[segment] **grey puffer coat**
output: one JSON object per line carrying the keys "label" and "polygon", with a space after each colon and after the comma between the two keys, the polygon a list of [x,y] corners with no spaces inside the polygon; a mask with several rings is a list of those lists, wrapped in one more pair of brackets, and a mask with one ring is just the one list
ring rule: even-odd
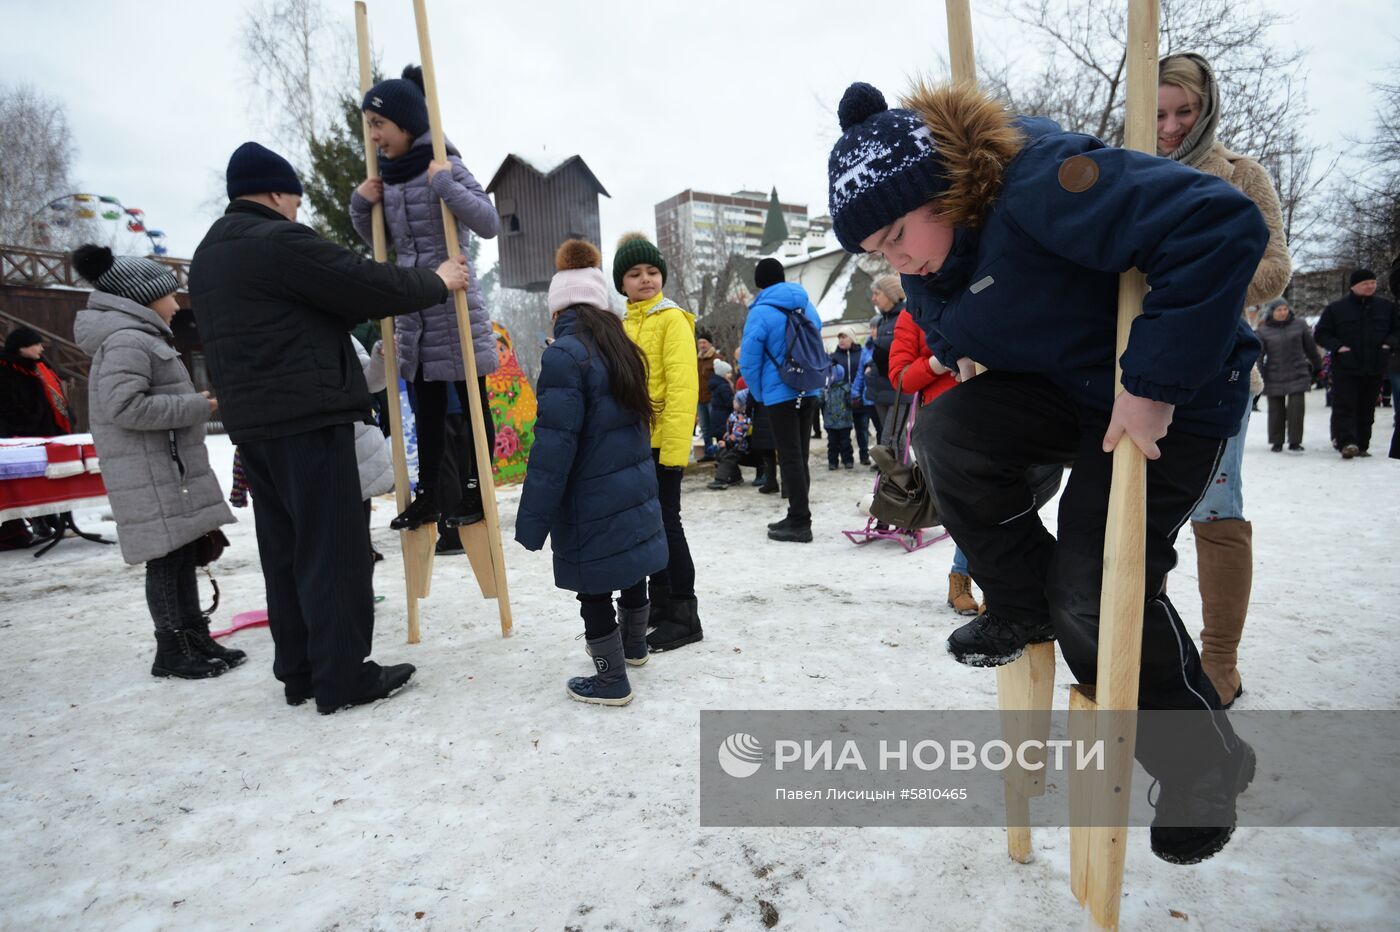
{"label": "grey puffer coat", "polygon": [[91,430],[119,533],[122,556],[128,564],[137,564],[161,557],[235,520],[209,464],[204,439],[209,412],[207,400],[197,392],[174,346],[172,331],[152,309],[121,297],[93,291],[87,308],[76,315],[74,330],[77,342],[93,359],[89,376]]}
{"label": "grey puffer coat", "polygon": [[[453,171],[439,173],[430,183],[427,171],[405,183],[384,186],[385,226],[398,266],[435,268],[448,258],[439,199],[443,200],[457,220],[459,240],[465,255],[471,233],[490,239],[499,233],[500,221],[494,205],[449,142],[447,155]],[[398,315],[394,321],[400,376],[412,382],[421,362],[425,381],[464,380],[466,367],[462,361],[454,300],[419,312]],[[498,362],[495,338],[476,274],[473,268],[467,295],[478,377],[495,372]],[[371,204],[356,191],[352,196],[350,210],[353,225],[365,242],[372,242]],[[427,133],[415,140],[417,146],[430,138]]]}
{"label": "grey puffer coat", "polygon": [[1255,330],[1262,345],[1262,352],[1258,365],[1264,381],[1264,395],[1273,397],[1309,391],[1313,380],[1313,374],[1321,369],[1321,358],[1309,326],[1294,316],[1290,308],[1288,319],[1281,322],[1273,320],[1271,310]]}

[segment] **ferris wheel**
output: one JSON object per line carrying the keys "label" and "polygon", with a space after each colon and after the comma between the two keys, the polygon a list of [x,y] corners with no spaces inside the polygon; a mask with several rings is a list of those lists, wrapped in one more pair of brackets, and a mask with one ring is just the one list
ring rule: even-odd
{"label": "ferris wheel", "polygon": [[122,232],[144,235],[149,242],[151,253],[156,256],[167,255],[166,235],[162,230],[151,228],[142,209],[126,206],[115,196],[75,192],[56,198],[37,211],[32,219],[35,228],[41,239],[49,239],[45,232],[46,227],[68,228],[84,221],[111,223],[113,235]]}

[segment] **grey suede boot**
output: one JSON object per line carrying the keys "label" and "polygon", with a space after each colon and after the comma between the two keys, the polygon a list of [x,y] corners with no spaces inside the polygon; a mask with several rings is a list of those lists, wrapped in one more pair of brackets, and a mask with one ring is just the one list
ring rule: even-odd
{"label": "grey suede boot", "polygon": [[567,691],[571,698],[582,702],[614,706],[626,705],[634,698],[627,678],[621,631],[616,629],[607,636],[587,641],[588,651],[598,672],[594,676],[571,678],[567,684]]}
{"label": "grey suede boot", "polygon": [[625,661],[627,665],[638,666],[645,664],[649,657],[649,648],[646,639],[650,615],[650,603],[645,603],[639,607],[630,609],[619,605],[617,609],[619,630],[623,640]]}

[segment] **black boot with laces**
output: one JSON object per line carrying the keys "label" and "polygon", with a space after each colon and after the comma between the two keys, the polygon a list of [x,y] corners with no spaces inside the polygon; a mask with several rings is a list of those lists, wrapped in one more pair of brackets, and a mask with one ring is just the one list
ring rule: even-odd
{"label": "black boot with laces", "polygon": [[1237,822],[1236,800],[1254,779],[1256,760],[1253,748],[1237,737],[1234,749],[1220,765],[1193,778],[1154,782],[1154,788],[1161,788],[1155,799],[1149,788],[1149,802],[1156,811],[1150,831],[1150,842],[1153,853],[1168,863],[1187,865],[1202,862],[1222,850],[1231,838]]}
{"label": "black boot with laces", "polygon": [[157,651],[151,670],[153,676],[192,679],[217,677],[228,671],[228,665],[221,660],[210,658],[197,650],[187,629],[156,631]]}
{"label": "black boot with laces", "polygon": [[993,667],[1010,663],[1019,658],[1027,645],[1054,640],[1053,628],[1049,620],[1028,624],[1017,622],[984,612],[980,616],[955,630],[947,639],[947,650],[958,662],[975,667]]}
{"label": "black boot with laces", "polygon": [[201,615],[200,620],[186,625],[185,629],[195,649],[206,657],[223,661],[230,669],[239,666],[247,660],[245,651],[224,647],[211,637],[208,615]]}

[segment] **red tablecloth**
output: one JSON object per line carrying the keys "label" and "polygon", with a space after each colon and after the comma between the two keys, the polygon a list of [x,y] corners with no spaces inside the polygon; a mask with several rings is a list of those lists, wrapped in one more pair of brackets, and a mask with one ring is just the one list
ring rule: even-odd
{"label": "red tablecloth", "polygon": [[[0,479],[0,521],[43,516],[107,505],[106,491],[92,451],[90,435],[69,435],[55,438],[8,438],[3,442],[7,450],[15,451],[21,447],[48,447],[48,473],[53,479],[43,475]],[[89,457],[85,466],[80,451],[88,451]]]}

